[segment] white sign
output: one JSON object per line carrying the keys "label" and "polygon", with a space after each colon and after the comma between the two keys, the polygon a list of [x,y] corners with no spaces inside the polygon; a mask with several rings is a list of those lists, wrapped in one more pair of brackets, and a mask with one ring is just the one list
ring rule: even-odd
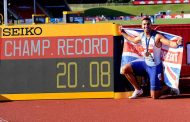
{"label": "white sign", "polygon": [[184,13],[183,18],[190,18],[190,14],[185,14]]}

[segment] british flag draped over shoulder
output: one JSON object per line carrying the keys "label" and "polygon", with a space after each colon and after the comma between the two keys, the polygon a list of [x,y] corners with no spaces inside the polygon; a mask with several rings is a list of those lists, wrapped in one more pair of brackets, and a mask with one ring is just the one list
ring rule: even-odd
{"label": "british flag draped over shoulder", "polygon": [[[183,48],[184,47],[180,46],[177,48],[173,48],[163,45],[162,46],[161,59],[163,63],[163,67],[164,81],[166,84],[167,85],[172,88],[178,89],[179,84],[179,80],[181,68],[183,52]],[[142,44],[135,44],[125,39],[124,38],[124,43],[122,56],[121,63],[121,68],[127,63],[128,63],[139,58],[143,58],[143,53],[145,49],[140,45]],[[143,32],[143,30],[142,29],[134,28],[122,28],[124,31],[125,32],[131,36],[134,37],[138,36],[139,34]],[[169,40],[173,41],[177,41],[180,37],[179,36],[164,32],[160,31],[156,31],[158,32],[163,35],[163,36]]]}

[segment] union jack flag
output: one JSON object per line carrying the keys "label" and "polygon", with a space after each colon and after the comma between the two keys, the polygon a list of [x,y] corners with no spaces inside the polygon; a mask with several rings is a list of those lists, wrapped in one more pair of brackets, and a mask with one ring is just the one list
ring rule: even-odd
{"label": "union jack flag", "polygon": [[[172,88],[178,89],[179,84],[179,80],[181,68],[183,52],[183,48],[184,47],[180,46],[177,48],[173,48],[163,45],[162,44],[161,59],[163,63],[163,67],[164,81],[166,84],[167,85]],[[124,38],[124,43],[122,56],[121,63],[121,68],[127,63],[131,62],[132,61],[143,57],[144,48],[140,45],[142,44],[135,44],[125,39]],[[134,28],[122,28],[124,31],[125,32],[131,36],[135,37],[144,31],[142,29]],[[160,31],[157,31],[161,34],[166,38],[171,41],[177,41],[177,40],[182,37],[179,36],[164,32]]]}

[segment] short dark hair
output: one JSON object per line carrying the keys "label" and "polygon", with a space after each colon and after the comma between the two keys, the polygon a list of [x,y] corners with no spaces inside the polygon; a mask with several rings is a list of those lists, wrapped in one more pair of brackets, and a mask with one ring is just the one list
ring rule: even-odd
{"label": "short dark hair", "polygon": [[144,17],[143,16],[142,21],[145,20],[147,20],[151,22],[151,19],[148,17]]}

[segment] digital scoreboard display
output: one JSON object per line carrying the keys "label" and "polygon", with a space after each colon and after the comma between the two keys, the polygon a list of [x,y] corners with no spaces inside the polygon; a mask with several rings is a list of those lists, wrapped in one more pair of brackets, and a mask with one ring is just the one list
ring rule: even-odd
{"label": "digital scoreboard display", "polygon": [[0,90],[1,94],[17,93],[29,93],[64,92],[79,92],[90,91],[88,92],[95,91],[108,91],[112,89],[113,85],[112,83],[113,81],[112,75],[113,73],[111,69],[112,67],[112,61],[108,58],[100,59],[102,58],[91,58],[87,59],[55,59],[33,60],[26,60],[20,61],[22,60],[12,61],[4,61],[0,62],[7,67],[0,67],[5,69],[0,71],[1,75],[1,81],[0,85],[2,86]]}
{"label": "digital scoreboard display", "polygon": [[109,36],[77,36],[75,37],[63,37],[23,38],[10,38],[2,39],[1,44],[2,49],[1,52],[0,85],[0,93],[6,94],[11,93],[19,93],[60,92],[80,92],[89,91],[87,92],[96,91],[109,91],[113,89],[113,62],[112,58],[113,54],[113,37]]}
{"label": "digital scoreboard display", "polygon": [[20,100],[29,99],[49,99],[80,98],[77,96],[82,96],[81,98],[114,98],[114,44],[116,25],[108,23],[110,24],[54,24],[26,25],[3,27],[1,29],[1,40],[0,44],[1,48],[0,53],[0,99]]}
{"label": "digital scoreboard display", "polygon": [[84,23],[84,12],[80,11],[63,11],[63,21],[66,23]]}

